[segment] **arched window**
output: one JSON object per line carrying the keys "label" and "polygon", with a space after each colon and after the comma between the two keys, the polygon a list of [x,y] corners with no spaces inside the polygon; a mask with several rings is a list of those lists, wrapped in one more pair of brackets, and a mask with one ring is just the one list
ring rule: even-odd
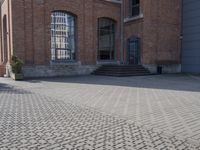
{"label": "arched window", "polygon": [[52,12],[51,19],[52,17],[51,28],[51,60],[54,61],[66,61],[75,60],[75,16],[72,15],[68,13],[60,11],[54,11],[56,12]]}
{"label": "arched window", "polygon": [[103,18],[99,18],[98,21],[98,59],[101,60],[114,60],[115,58],[115,21],[111,20],[113,19]]}

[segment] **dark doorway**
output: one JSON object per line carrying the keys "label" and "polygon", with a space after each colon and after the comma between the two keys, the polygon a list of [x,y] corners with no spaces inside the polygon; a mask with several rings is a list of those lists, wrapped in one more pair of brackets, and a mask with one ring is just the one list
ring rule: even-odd
{"label": "dark doorway", "polygon": [[140,39],[138,38],[133,37],[135,38],[130,38],[128,41],[128,62],[129,64],[133,64],[136,65],[140,63]]}

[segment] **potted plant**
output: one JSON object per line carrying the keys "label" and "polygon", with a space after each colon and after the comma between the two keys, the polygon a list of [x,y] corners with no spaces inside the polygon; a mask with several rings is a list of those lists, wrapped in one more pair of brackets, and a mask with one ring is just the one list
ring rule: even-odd
{"label": "potted plant", "polygon": [[22,70],[23,62],[16,56],[12,56],[11,63],[11,74],[10,74],[12,79],[17,80],[22,80],[23,79],[23,75]]}

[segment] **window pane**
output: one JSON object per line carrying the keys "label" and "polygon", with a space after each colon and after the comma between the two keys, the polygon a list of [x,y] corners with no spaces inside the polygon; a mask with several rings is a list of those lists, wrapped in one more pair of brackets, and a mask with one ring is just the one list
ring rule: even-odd
{"label": "window pane", "polygon": [[132,0],[132,5],[136,5],[139,4],[139,0]]}
{"label": "window pane", "polygon": [[61,12],[53,12],[51,16],[52,17],[51,30],[51,55],[52,60],[74,60],[75,58],[75,17],[67,13]]}
{"label": "window pane", "polygon": [[98,29],[98,59],[103,60],[112,60],[114,59],[115,39],[115,22],[113,20],[104,18],[100,18],[99,20]]}
{"label": "window pane", "polygon": [[136,6],[132,7],[132,16],[136,16],[139,15],[140,11],[140,10],[139,6]]}
{"label": "window pane", "polygon": [[139,15],[140,11],[140,1],[138,0],[131,0],[131,16],[135,16]]}

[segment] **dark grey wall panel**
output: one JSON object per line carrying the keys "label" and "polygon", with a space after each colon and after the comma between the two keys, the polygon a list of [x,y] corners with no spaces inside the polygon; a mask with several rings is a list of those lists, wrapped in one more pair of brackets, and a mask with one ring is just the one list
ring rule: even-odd
{"label": "dark grey wall panel", "polygon": [[185,72],[200,73],[200,0],[183,0],[183,25],[182,23],[183,31],[182,50],[182,71]]}

